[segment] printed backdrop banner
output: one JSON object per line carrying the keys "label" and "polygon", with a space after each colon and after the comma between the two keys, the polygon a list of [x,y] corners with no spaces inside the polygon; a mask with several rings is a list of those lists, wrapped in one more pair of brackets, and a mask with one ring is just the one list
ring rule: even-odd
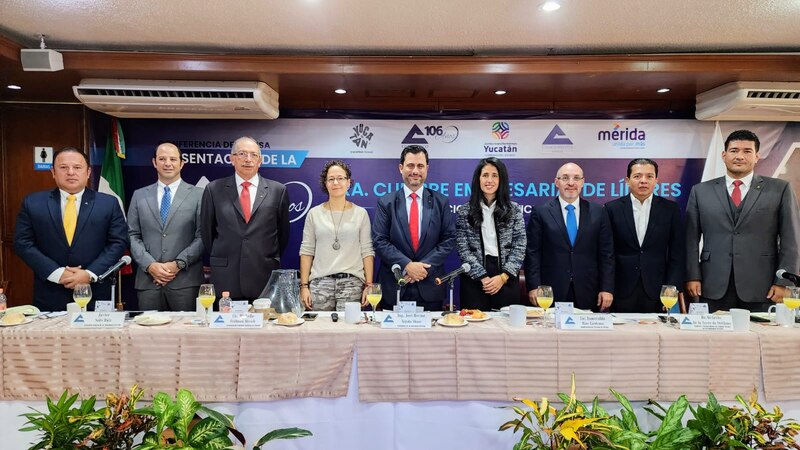
{"label": "printed backdrop banner", "polygon": [[[689,120],[613,121],[609,120],[479,120],[445,121],[327,119],[280,119],[271,121],[229,120],[179,120],[128,119],[120,121],[125,134],[127,157],[122,163],[127,206],[133,191],[156,181],[156,173],[151,161],[155,147],[161,142],[170,141],[182,148],[185,165],[181,176],[187,182],[203,186],[212,180],[234,174],[229,159],[232,143],[240,136],[250,136],[260,143],[264,160],[261,175],[287,184],[291,206],[291,240],[283,260],[284,268],[299,267],[298,252],[305,216],[310,208],[327,200],[319,185],[321,168],[330,159],[343,159],[351,166],[354,177],[349,199],[373,213],[377,198],[403,188],[398,166],[401,149],[410,144],[423,145],[431,157],[426,185],[448,197],[453,208],[469,201],[471,177],[478,160],[490,156],[501,158],[509,168],[511,198],[521,205],[527,218],[533,206],[543,203],[557,194],[553,180],[559,166],[568,161],[577,162],[584,170],[586,179],[583,194],[586,199],[602,203],[629,193],[624,179],[628,162],[637,157],[652,158],[659,163],[657,195],[675,200],[684,208],[692,185],[700,181],[707,155],[721,153],[719,139],[715,139],[715,123]],[[762,142],[761,155],[769,155],[769,177],[779,173],[800,141],[800,124],[772,123],[744,124],[740,128],[750,125],[771,139],[769,143]],[[92,162],[103,161],[104,144],[112,120],[107,116],[94,113],[91,117]],[[447,267],[457,267],[458,261],[455,253]]]}

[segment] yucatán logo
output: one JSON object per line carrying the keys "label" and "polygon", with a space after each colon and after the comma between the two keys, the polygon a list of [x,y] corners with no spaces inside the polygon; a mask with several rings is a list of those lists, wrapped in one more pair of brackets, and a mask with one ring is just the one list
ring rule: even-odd
{"label": "yucat\u00e1n logo", "polygon": [[609,141],[613,147],[621,149],[641,149],[646,147],[646,134],[644,130],[640,130],[636,127],[632,128],[625,127],[624,130],[620,123],[614,123],[612,130],[600,130],[597,137],[598,141]]}
{"label": "yucat\u00e1n logo", "polygon": [[573,145],[572,141],[560,127],[559,125],[555,125],[543,142],[543,145]]}
{"label": "yucat\u00e1n logo", "polygon": [[[500,153],[507,155],[517,153],[518,151],[517,143],[513,142],[489,142],[484,144],[484,153],[487,155],[492,155]],[[510,124],[507,122],[502,122],[498,121],[493,123],[491,127],[491,136],[498,140],[504,140],[510,137]]]}
{"label": "yucat\u00e1n logo", "polygon": [[374,135],[374,133],[370,131],[370,127],[362,123],[357,125],[353,127],[353,134],[350,139],[357,147],[366,149],[371,141]]}

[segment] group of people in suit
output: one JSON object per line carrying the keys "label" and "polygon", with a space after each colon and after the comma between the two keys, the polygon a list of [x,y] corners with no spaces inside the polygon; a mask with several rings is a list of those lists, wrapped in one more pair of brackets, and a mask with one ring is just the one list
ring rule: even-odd
{"label": "group of people in suit", "polygon": [[[522,301],[518,285],[522,268],[529,302],[535,305],[538,286],[551,285],[556,301],[570,301],[580,308],[626,312],[654,312],[660,309],[658,298],[661,285],[685,286],[687,295],[708,302],[711,310],[741,307],[759,311],[782,299],[785,282],[774,277],[777,267],[796,273],[800,264],[797,242],[800,220],[796,195],[786,181],[754,175],[760,143],[754,133],[742,129],[729,135],[722,153],[727,175],[692,187],[684,225],[677,203],[652,194],[658,181],[658,163],[649,159],[634,159],[628,164],[626,180],[631,193],[600,206],[581,198],[584,179],[583,168],[572,162],[560,166],[554,180],[559,196],[533,209],[526,227],[520,206],[510,200],[508,171],[498,158],[483,158],[474,170],[469,203],[459,207],[454,219],[447,197],[425,186],[430,161],[426,148],[412,144],[401,151],[399,169],[404,188],[379,198],[371,224],[367,211],[345,198],[352,181],[351,169],[344,161],[328,161],[320,175],[320,186],[329,200],[311,209],[306,220],[300,252],[300,298],[307,308],[342,309],[345,301],[367,301],[363,292],[373,284],[374,257],[380,260],[377,273],[383,292],[382,308],[391,308],[397,299],[416,302],[427,310],[441,310],[447,287],[434,281],[445,274],[444,262],[454,249],[470,268],[461,275],[461,305],[468,308],[493,309]],[[75,283],[93,281],[120,258],[128,245],[138,266],[135,284],[141,309],[194,310],[197,288],[203,281],[203,253],[208,252],[211,280],[219,292],[228,291],[233,299],[259,298],[272,270],[278,268],[289,237],[288,197],[285,186],[258,174],[263,159],[257,141],[245,136],[235,141],[230,155],[235,175],[213,181],[203,190],[180,180],[181,150],[169,143],[157,146],[152,160],[159,181],[134,192],[126,222],[115,198],[85,189],[90,172],[87,156],[72,147],[56,152],[52,171],[57,189],[33,194],[25,198],[17,222],[14,251],[34,270],[34,304],[46,310],[64,309]]]}

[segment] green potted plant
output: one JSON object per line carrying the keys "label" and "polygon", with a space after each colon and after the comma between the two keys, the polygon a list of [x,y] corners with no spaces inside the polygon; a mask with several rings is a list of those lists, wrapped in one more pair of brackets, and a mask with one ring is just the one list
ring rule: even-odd
{"label": "green potted plant", "polygon": [[25,426],[19,431],[39,431],[38,440],[28,450],[49,449],[85,449],[90,448],[83,443],[93,430],[92,423],[103,415],[95,409],[96,400],[94,396],[80,402],[79,406],[73,407],[78,399],[78,393],[71,396],[65,390],[55,404],[50,398],[46,398],[47,412],[40,412],[33,408],[34,412],[21,415],[27,419]]}

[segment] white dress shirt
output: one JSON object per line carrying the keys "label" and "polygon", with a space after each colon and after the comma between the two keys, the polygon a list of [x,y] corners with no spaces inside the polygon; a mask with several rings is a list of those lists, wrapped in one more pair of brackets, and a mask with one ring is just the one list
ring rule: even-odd
{"label": "white dress shirt", "polygon": [[567,205],[571,204],[575,207],[574,211],[576,220],[576,224],[577,228],[575,229],[579,229],[580,217],[580,198],[576,199],[575,201],[571,203],[567,202],[559,196],[558,198],[561,206],[561,210],[563,219],[566,226],[567,216],[568,212],[566,208]]}
{"label": "white dress shirt", "polygon": [[[52,272],[47,278],[49,282],[58,283],[67,267],[59,267]],[[62,224],[66,206],[67,204],[67,198],[70,194],[63,190],[59,190],[60,194],[60,204],[61,208]],[[81,191],[74,194],[76,198],[75,200],[76,218],[80,217],[79,216],[82,199],[82,196],[86,189],[82,189]],[[97,277],[93,272],[86,270],[89,275],[92,282],[96,281]]]}
{"label": "white dress shirt", "polygon": [[174,201],[175,195],[181,182],[179,177],[177,180],[170,184],[166,185],[160,181],[157,182],[157,204],[160,209],[164,193],[164,189],[167,185],[170,188],[171,202]]}
{"label": "white dress shirt", "polygon": [[638,241],[641,247],[644,240],[649,222],[653,197],[652,194],[641,203],[633,194],[630,193],[633,215]]}
{"label": "white dress shirt", "polygon": [[410,215],[412,200],[411,196],[410,196],[412,192],[416,192],[417,196],[417,204],[419,221],[418,226],[418,236],[422,237],[421,236],[422,218],[423,208],[422,204],[423,199],[424,187],[420,187],[417,191],[413,191],[405,185],[403,187],[405,196],[407,217],[408,217],[410,222]]}
{"label": "white dress shirt", "polygon": [[493,215],[495,210],[496,202],[492,202],[492,204],[488,206],[481,200],[481,205],[483,220],[482,219],[481,230],[484,247],[484,255],[489,256],[499,257],[499,253],[498,246],[496,228]]}
{"label": "white dress shirt", "polygon": [[[743,202],[751,184],[754,174],[752,171],[751,173],[740,179],[738,179],[744,183],[740,186],[741,198]],[[733,181],[734,183],[735,179],[726,174],[725,176],[727,189],[729,196],[731,196],[734,188]]]}
{"label": "white dress shirt", "polygon": [[245,181],[249,181],[251,184],[248,189],[250,194],[250,204],[251,214],[253,211],[253,207],[255,200],[255,195],[257,191],[258,184],[260,176],[257,174],[250,179],[246,180],[241,177],[237,174],[235,174],[236,185],[239,198],[241,198],[243,188],[242,183]]}

